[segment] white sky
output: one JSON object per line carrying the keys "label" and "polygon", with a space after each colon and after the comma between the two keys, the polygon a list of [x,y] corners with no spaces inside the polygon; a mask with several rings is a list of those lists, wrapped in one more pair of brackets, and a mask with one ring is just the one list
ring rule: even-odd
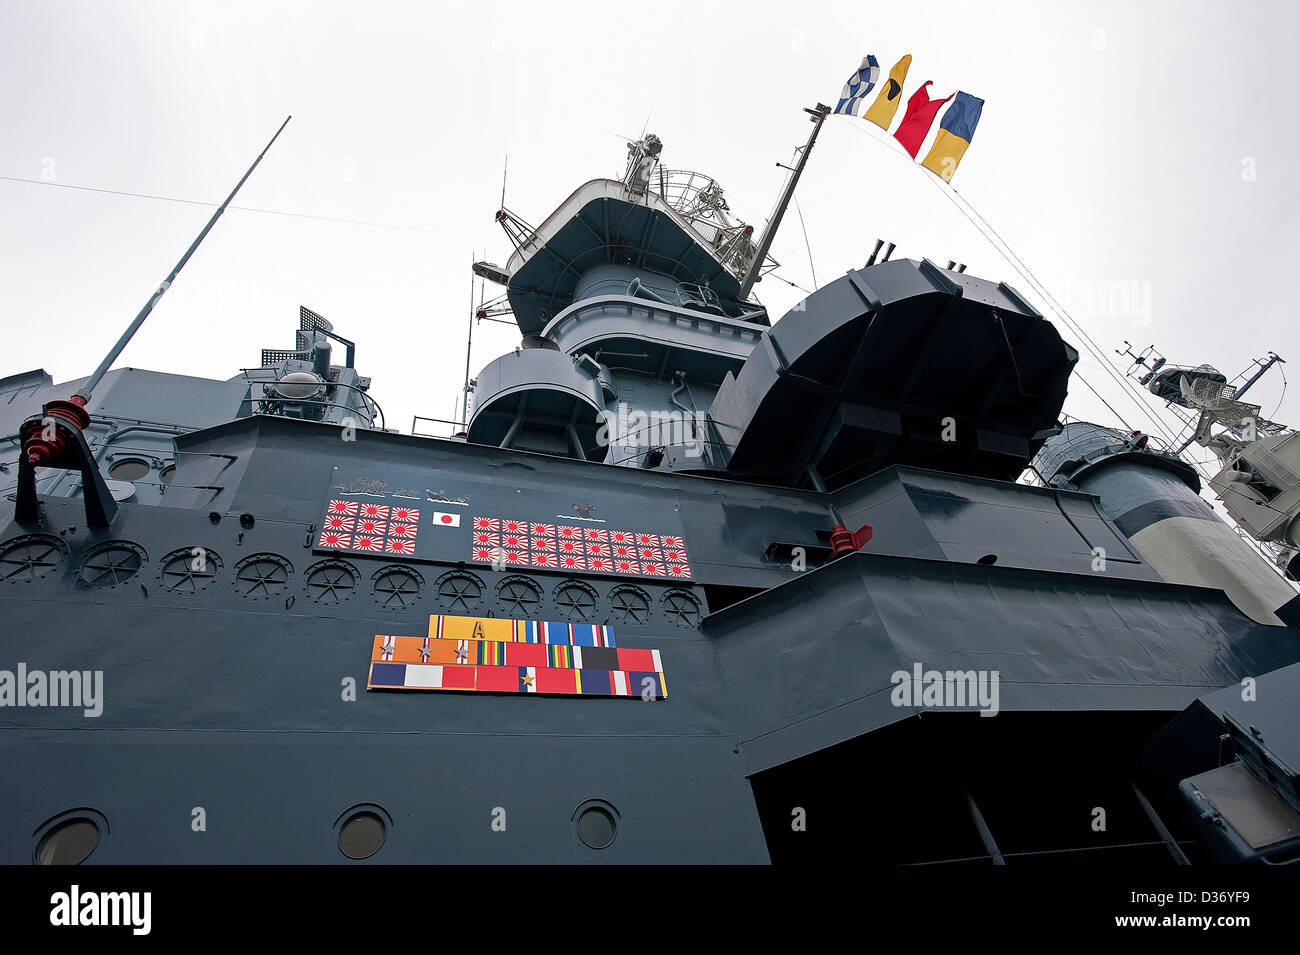
{"label": "white sky", "polygon": [[[803,106],[832,103],[865,52],[875,52],[884,73],[905,52],[914,56],[904,95],[928,78],[937,97],[961,88],[988,102],[955,184],[1108,352],[1123,340],[1156,345],[1174,363],[1212,362],[1231,376],[1271,348],[1300,365],[1290,291],[1300,243],[1296,236],[1298,128],[1288,108],[1300,16],[1294,3],[777,3],[338,3],[2,2],[0,17],[0,175],[218,203],[288,113],[295,118],[239,197],[236,205],[389,224],[392,229],[232,210],[222,219],[118,363],[221,379],[257,362],[261,347],[291,348],[299,303],[318,311],[358,345],[357,364],[393,427],[409,432],[413,413],[449,418],[463,380],[472,259],[506,260],[510,246],[491,219],[500,199],[503,156],[510,154],[507,205],[535,225],[584,180],[623,173],[625,137],[649,128],[664,140],[666,166],[704,171],[722,182],[733,210],[760,228],[783,181],[777,168],[808,135]],[[209,217],[210,208],[0,180],[0,316],[6,336],[1,375],[44,366],[58,381],[88,374]],[[966,261],[970,272],[1037,295],[892,142],[863,120],[828,119],[797,196],[822,284],[865,261],[877,236],[899,243],[894,256]],[[789,280],[811,289],[808,252],[793,209],[773,250]],[[1114,283],[1134,283],[1150,300],[1149,314],[1098,314],[1089,302]],[[484,323],[475,328],[473,373],[519,340],[514,328]],[[1086,354],[1080,368],[1134,426],[1152,428]],[[1114,418],[1076,381],[1065,410],[1111,425]],[[803,294],[769,279],[758,290],[777,318]],[[1273,372],[1252,394],[1272,413],[1282,385]],[[1276,418],[1300,424],[1300,386],[1287,392]]]}

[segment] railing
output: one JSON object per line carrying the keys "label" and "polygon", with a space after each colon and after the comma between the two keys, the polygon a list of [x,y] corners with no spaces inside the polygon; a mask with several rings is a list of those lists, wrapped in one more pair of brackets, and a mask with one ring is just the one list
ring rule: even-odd
{"label": "railing", "polygon": [[425,421],[451,425],[462,432],[468,430],[465,422],[428,416],[414,415],[411,427],[411,436],[438,438],[447,438],[456,437],[455,432],[449,435],[435,434],[417,431],[418,422]]}

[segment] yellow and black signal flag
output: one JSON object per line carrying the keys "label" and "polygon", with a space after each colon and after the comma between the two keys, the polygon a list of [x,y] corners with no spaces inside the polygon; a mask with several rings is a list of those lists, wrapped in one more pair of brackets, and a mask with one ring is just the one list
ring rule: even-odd
{"label": "yellow and black signal flag", "polygon": [[981,114],[984,100],[958,90],[954,101],[948,109],[940,123],[940,129],[930,151],[922,165],[949,183],[958,165],[969,145]]}
{"label": "yellow and black signal flag", "polygon": [[873,104],[862,117],[888,131],[890,125],[902,100],[902,90],[912,58],[910,54],[904,56],[893,66],[885,83]]}

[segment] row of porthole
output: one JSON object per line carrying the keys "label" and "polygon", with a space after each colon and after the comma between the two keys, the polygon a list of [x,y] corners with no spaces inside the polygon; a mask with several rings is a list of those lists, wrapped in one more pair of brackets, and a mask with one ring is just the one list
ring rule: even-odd
{"label": "row of porthole", "polygon": [[[56,536],[36,534],[17,537],[0,545],[0,578],[12,581],[35,580],[54,570],[68,553],[67,544]],[[83,555],[77,574],[86,586],[110,588],[133,580],[149,559],[143,546],[118,539],[93,546]],[[200,592],[218,575],[224,563],[217,553],[201,546],[170,551],[162,560],[157,580],[170,592],[183,595]],[[271,599],[286,594],[294,567],[287,559],[269,552],[250,555],[235,565],[232,582],[242,596],[252,599]],[[305,572],[304,589],[319,604],[338,604],[350,598],[360,584],[361,574],[350,562],[332,558],[315,562]],[[390,564],[375,571],[371,578],[373,599],[384,609],[400,611],[414,607],[424,588],[424,578],[411,567]],[[488,593],[484,579],[469,571],[451,571],[438,578],[434,586],[443,608],[453,613],[472,615]],[[528,575],[512,574],[501,578],[494,591],[499,609],[513,617],[530,618],[539,615],[544,591],[542,585]],[[595,620],[599,596],[595,588],[581,580],[567,579],[555,586],[551,599],[559,615],[574,623]],[[623,625],[647,623],[652,612],[653,600],[647,591],[631,584],[618,584],[608,592],[607,620]],[[700,602],[687,590],[674,587],[661,595],[662,613],[679,626],[694,627],[700,618]]]}
{"label": "row of porthole", "polygon": [[[153,466],[150,462],[142,458],[129,457],[117,460],[108,468],[108,475],[111,479],[129,482],[136,482],[141,480],[151,473]],[[159,484],[170,485],[174,477],[175,468],[173,464],[168,463],[159,470]]]}
{"label": "row of porthole", "polygon": [[[99,845],[104,834],[110,832],[107,818],[97,811],[83,808],[60,813],[37,829],[33,861],[39,865],[76,865],[85,861]],[[393,825],[391,815],[377,804],[362,804],[349,808],[334,823],[338,848],[343,855],[352,860],[362,860],[372,857],[382,848]],[[618,812],[605,800],[591,799],[578,806],[571,818],[576,837],[589,849],[602,850],[613,844],[618,832]]]}

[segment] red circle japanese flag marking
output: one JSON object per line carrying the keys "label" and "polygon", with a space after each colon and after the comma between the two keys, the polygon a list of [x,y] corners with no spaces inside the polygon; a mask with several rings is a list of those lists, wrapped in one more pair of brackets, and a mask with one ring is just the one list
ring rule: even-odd
{"label": "red circle japanese flag marking", "polygon": [[460,515],[434,511],[432,515],[432,524],[451,527],[460,527]]}

